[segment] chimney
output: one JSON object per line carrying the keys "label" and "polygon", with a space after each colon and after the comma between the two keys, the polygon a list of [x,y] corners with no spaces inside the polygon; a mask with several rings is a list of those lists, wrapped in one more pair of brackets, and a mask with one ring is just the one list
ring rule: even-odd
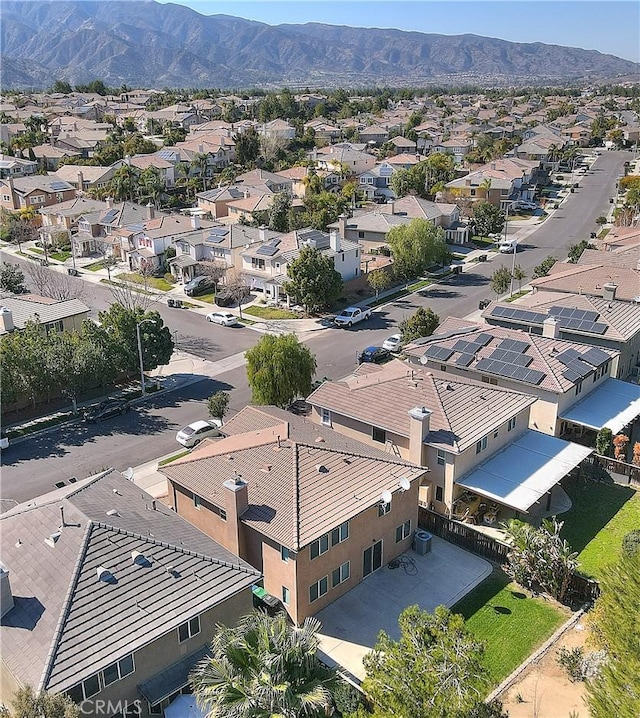
{"label": "chimney", "polygon": [[395,202],[393,201],[387,203],[388,210],[391,215],[394,215],[395,213]]}
{"label": "chimney", "polygon": [[250,197],[250,193],[248,189],[245,189],[243,193],[244,197],[244,199],[248,199]]}
{"label": "chimney", "polygon": [[341,251],[341,240],[340,233],[337,229],[332,229],[329,234],[330,248],[336,253]]}
{"label": "chimney", "polygon": [[265,225],[261,225],[259,228],[259,239],[262,243],[267,241],[267,233],[268,227]]}
{"label": "chimney", "polygon": [[4,617],[14,606],[14,601],[12,593],[9,574],[9,570],[0,562],[0,617]]}
{"label": "chimney", "polygon": [[14,325],[13,318],[11,310],[7,307],[0,307],[0,330],[3,333],[9,333],[14,331]]}
{"label": "chimney", "polygon": [[146,205],[147,215],[147,220],[153,220],[155,216],[155,209],[152,203],[150,202]]}
{"label": "chimney", "polygon": [[603,291],[603,299],[606,301],[613,301],[616,297],[617,286],[614,282],[610,282],[603,285],[602,289]]}
{"label": "chimney", "polygon": [[560,334],[560,324],[556,318],[552,316],[548,316],[543,322],[542,332],[542,336],[546,338],[558,339]]}
{"label": "chimney", "polygon": [[409,453],[409,461],[415,464],[422,466],[424,453],[424,441],[430,430],[430,418],[433,412],[425,407],[421,407],[417,406],[409,410],[410,422]]}
{"label": "chimney", "polygon": [[338,219],[339,233],[342,238],[346,239],[346,235],[347,223],[348,215],[344,214],[339,215]]}
{"label": "chimney", "polygon": [[60,509],[61,523],[60,528],[64,528],[66,526],[64,512],[64,508],[65,507],[61,506],[58,508]]}
{"label": "chimney", "polygon": [[193,229],[200,229],[201,227],[200,217],[197,215],[192,215],[191,218],[191,225]]}
{"label": "chimney", "polygon": [[113,198],[111,197],[107,197],[106,196],[105,201],[107,208],[108,209],[112,208],[113,204]]}
{"label": "chimney", "polygon": [[84,191],[84,179],[82,171],[78,171],[77,174],[77,183],[78,187],[76,188],[80,191]]}
{"label": "chimney", "polygon": [[221,136],[220,141],[220,146],[221,148],[225,148],[226,146],[225,137],[223,136]]}
{"label": "chimney", "polygon": [[223,486],[226,490],[225,495],[225,504],[227,519],[227,541],[225,547],[237,556],[241,556],[241,549],[242,539],[241,532],[240,517],[248,506],[248,495],[247,482],[243,480],[241,476],[236,474],[234,477],[224,482]]}

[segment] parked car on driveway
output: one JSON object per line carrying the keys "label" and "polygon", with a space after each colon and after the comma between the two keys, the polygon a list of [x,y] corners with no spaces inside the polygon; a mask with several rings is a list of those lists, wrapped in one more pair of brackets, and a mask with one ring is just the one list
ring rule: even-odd
{"label": "parked car on driveway", "polygon": [[533,211],[539,208],[536,203],[529,201],[522,200],[515,203],[516,210],[517,209]]}
{"label": "parked car on driveway", "polygon": [[236,316],[228,312],[212,312],[206,315],[206,321],[224,326],[234,326],[238,321]]}
{"label": "parked car on driveway", "polygon": [[189,281],[184,287],[184,291],[187,296],[194,296],[214,290],[214,283],[212,279],[206,276],[198,276]]}
{"label": "parked car on driveway", "polygon": [[130,403],[125,399],[108,399],[89,409],[85,412],[84,417],[87,422],[93,423],[97,423],[103,420],[119,415],[123,415],[130,410]]}
{"label": "parked car on driveway", "polygon": [[183,427],[176,435],[176,439],[179,443],[188,448],[194,447],[206,438],[216,437],[220,435],[219,429],[222,425],[221,421],[217,419],[211,419],[206,421],[202,420],[193,422],[187,426]]}
{"label": "parked car on driveway", "polygon": [[371,346],[364,349],[360,354],[358,358],[359,363],[383,363],[390,358],[390,351],[381,347]]}
{"label": "parked car on driveway", "polygon": [[400,350],[401,344],[401,334],[394,334],[387,338],[382,344],[382,348],[391,352],[396,352]]}

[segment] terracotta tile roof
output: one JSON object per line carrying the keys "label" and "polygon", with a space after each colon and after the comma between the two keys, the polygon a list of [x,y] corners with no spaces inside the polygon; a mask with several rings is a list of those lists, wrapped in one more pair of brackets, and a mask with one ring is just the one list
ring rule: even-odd
{"label": "terracotta tile roof", "polygon": [[578,266],[601,265],[606,265],[612,267],[622,267],[634,270],[640,269],[640,242],[633,244],[635,245],[619,247],[606,252],[595,249],[586,249],[579,259]]}
{"label": "terracotta tile roof", "polygon": [[640,293],[640,274],[637,270],[620,267],[611,267],[603,263],[598,265],[573,265],[559,264],[548,276],[531,280],[530,285],[536,288],[559,292],[582,294],[587,294],[595,296],[603,296],[603,285],[613,281],[617,286],[616,298],[625,301],[633,301]]}
{"label": "terracotta tile roof", "polygon": [[534,403],[535,398],[523,393],[491,387],[484,383],[428,370],[395,360],[383,366],[361,367],[349,376],[337,382],[326,382],[307,398],[311,405],[328,409],[338,414],[408,437],[410,432],[409,410],[417,406],[425,406],[431,410],[430,431],[425,443],[458,453],[463,451],[485,435],[492,428],[502,425],[518,412]]}

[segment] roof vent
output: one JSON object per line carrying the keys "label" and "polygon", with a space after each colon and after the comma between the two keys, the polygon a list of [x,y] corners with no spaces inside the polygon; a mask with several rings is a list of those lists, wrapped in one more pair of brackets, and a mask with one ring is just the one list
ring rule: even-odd
{"label": "roof vent", "polygon": [[120,492],[115,488],[112,490],[115,495],[122,496],[121,492]]}
{"label": "roof vent", "polygon": [[110,509],[112,510],[108,510],[106,513],[107,516],[120,516],[120,515],[116,509]]}
{"label": "roof vent", "polygon": [[15,544],[15,547],[18,548],[21,546],[22,546],[22,541],[18,538]]}
{"label": "roof vent", "polygon": [[321,473],[324,474],[329,472],[329,469],[325,466],[321,464],[318,464],[315,466],[317,473]]}
{"label": "roof vent", "polygon": [[269,473],[271,471],[272,465],[270,464],[264,464],[261,468],[260,470],[265,473]]}
{"label": "roof vent", "polygon": [[319,436],[315,439],[315,443],[326,443],[325,439],[323,437]]}
{"label": "roof vent", "polygon": [[151,562],[145,555],[140,552],[136,551],[131,552],[132,563],[138,566],[147,567],[151,566]]}
{"label": "roof vent", "polygon": [[96,570],[97,577],[99,581],[102,581],[106,583],[115,583],[115,578],[109,570],[103,566],[98,566]]}
{"label": "roof vent", "polygon": [[53,548],[55,546],[61,535],[61,531],[58,531],[53,533],[47,538],[44,541],[47,545]]}

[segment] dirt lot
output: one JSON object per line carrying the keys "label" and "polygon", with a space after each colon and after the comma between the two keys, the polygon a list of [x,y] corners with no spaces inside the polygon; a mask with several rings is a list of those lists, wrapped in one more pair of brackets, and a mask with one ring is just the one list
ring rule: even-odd
{"label": "dirt lot", "polygon": [[[504,708],[508,711],[510,718],[588,718],[589,712],[584,699],[586,693],[583,682],[573,683],[569,680],[565,671],[557,663],[557,651],[562,647],[570,649],[584,645],[586,640],[586,631],[583,623],[579,623],[573,628],[568,630],[537,664],[530,665],[519,679],[502,697]],[[521,697],[522,702],[515,697]]]}

